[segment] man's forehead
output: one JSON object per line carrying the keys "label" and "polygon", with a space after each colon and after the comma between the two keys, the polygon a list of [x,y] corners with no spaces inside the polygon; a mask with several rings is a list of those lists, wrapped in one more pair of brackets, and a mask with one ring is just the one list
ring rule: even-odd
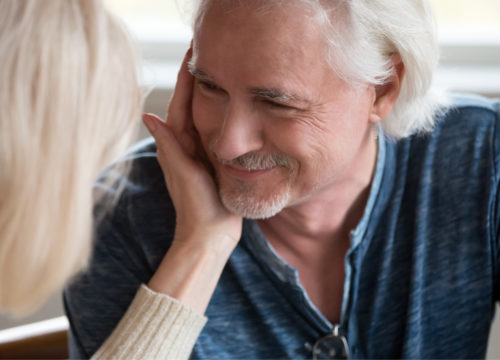
{"label": "man's forehead", "polygon": [[219,29],[218,35],[229,34],[244,34],[250,38],[272,39],[287,36],[293,38],[294,42],[298,44],[302,41],[310,41],[309,36],[317,37],[320,32],[315,21],[315,12],[307,1],[299,0],[227,0],[207,0],[198,15],[195,25],[194,39],[198,37],[200,31],[206,32],[207,22]]}
{"label": "man's forehead", "polygon": [[[190,72],[199,79],[211,82],[223,88],[227,86],[229,91],[230,84],[244,86],[247,92],[282,102],[300,102],[306,106],[318,103],[321,96],[318,88],[328,76],[324,74],[331,71],[324,58],[325,50],[324,38],[310,22],[301,20],[303,12],[295,7],[282,6],[274,7],[267,13],[258,16],[247,12],[255,9],[244,1],[230,11],[219,9],[208,9],[205,18],[195,32],[193,42],[193,58],[190,63]],[[278,15],[284,18],[282,22],[277,20]]]}

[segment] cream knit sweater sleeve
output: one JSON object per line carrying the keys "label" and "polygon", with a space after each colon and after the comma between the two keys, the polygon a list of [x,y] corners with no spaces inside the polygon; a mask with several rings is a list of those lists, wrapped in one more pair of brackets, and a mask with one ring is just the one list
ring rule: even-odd
{"label": "cream knit sweater sleeve", "polygon": [[188,359],[194,345],[207,320],[207,318],[171,297],[153,291],[143,284],[137,293],[126,313],[110,336],[91,359]]}

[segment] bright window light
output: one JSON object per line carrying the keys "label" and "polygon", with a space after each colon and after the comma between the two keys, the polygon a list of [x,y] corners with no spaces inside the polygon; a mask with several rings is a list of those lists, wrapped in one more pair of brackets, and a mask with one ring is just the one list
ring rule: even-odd
{"label": "bright window light", "polygon": [[[496,96],[500,96],[500,0],[430,0],[438,25],[440,46],[442,55],[440,68],[437,75],[438,86],[461,91],[471,91]],[[146,63],[144,81],[147,86],[169,89],[175,84],[177,70],[192,37],[187,9],[178,9],[192,2],[189,0],[105,0],[109,7],[123,19],[140,45]]]}
{"label": "bright window light", "polygon": [[[485,38],[500,41],[500,0],[429,0],[438,21],[441,36],[447,40],[451,38],[462,39],[474,39],[479,40]],[[162,37],[187,37],[191,35],[189,28],[186,24],[187,14],[180,14],[187,9],[179,9],[178,4],[183,4],[185,0],[105,0],[111,9],[119,15],[131,26],[133,31],[138,31],[141,36]]]}
{"label": "bright window light", "polygon": [[465,42],[493,42],[500,45],[500,1],[496,0],[430,0],[438,23],[441,38],[443,42],[452,42],[456,43]]}

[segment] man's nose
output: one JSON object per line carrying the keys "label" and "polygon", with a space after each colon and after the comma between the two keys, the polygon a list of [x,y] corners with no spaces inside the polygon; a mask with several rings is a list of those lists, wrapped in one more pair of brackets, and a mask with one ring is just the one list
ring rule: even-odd
{"label": "man's nose", "polygon": [[228,105],[218,136],[214,141],[212,145],[212,149],[219,159],[231,160],[247,153],[261,149],[264,143],[261,125],[257,115],[252,110],[240,105]]}

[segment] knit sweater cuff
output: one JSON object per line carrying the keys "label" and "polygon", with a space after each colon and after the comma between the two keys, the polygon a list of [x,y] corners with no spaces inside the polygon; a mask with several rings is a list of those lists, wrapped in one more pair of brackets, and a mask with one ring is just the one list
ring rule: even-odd
{"label": "knit sweater cuff", "polygon": [[175,299],[167,295],[156,293],[143,284],[138,291],[131,305],[117,327],[93,357],[93,359],[125,358],[130,359],[160,358],[167,359],[187,359],[200,333],[206,322],[207,318]]}

